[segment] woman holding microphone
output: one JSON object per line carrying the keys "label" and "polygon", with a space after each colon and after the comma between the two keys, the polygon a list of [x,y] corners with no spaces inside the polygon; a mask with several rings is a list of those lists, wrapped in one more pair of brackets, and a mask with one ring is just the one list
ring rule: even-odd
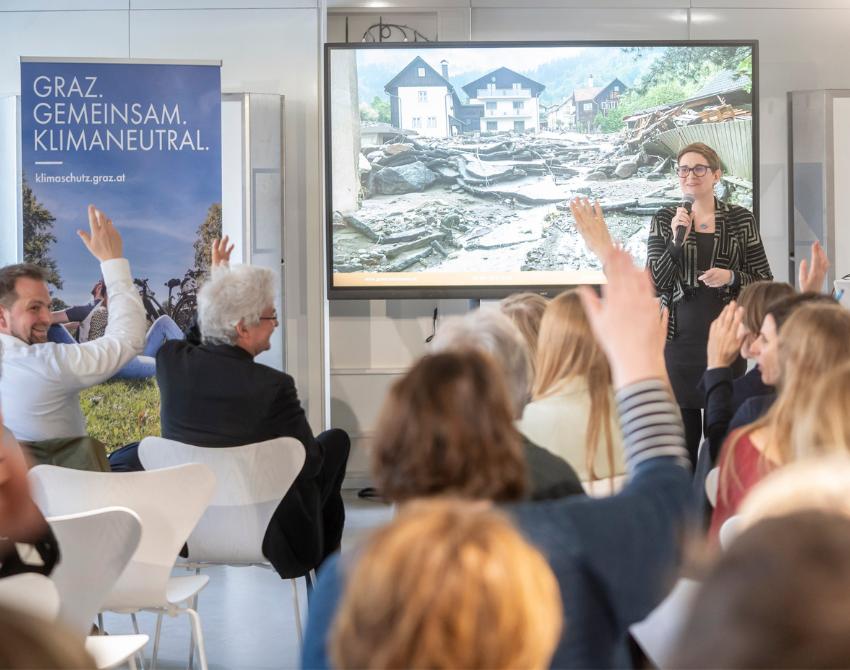
{"label": "woman holding microphone", "polygon": [[[720,157],[712,148],[702,143],[692,143],[678,153],[676,170],[683,196],[682,206],[661,208],[652,219],[647,244],[647,265],[662,306],[669,313],[665,357],[668,373],[684,423],[689,454],[694,464],[702,433],[702,410],[705,396],[698,386],[707,365],[707,344],[710,325],[728,303],[735,298],[742,287],[758,280],[773,280],[753,214],[743,207],[720,202],[714,195],[714,187],[722,177]],[[571,205],[577,228],[590,249],[603,260],[613,244],[598,203],[592,207],[587,200],[575,199]],[[741,358],[732,366],[734,377],[744,373],[745,362]]]}
{"label": "woman holding microphone", "polygon": [[[736,297],[741,287],[758,280],[773,280],[753,214],[743,207],[720,202],[714,195],[714,186],[722,179],[721,160],[712,148],[702,143],[692,143],[678,152],[676,170],[683,196],[683,206],[662,208],[653,216],[647,243],[647,265],[662,305],[669,310],[667,341],[665,356],[669,377],[684,420],[688,450],[694,464],[702,433],[703,392],[697,387],[707,365],[706,348],[710,325],[728,303]],[[733,376],[744,374],[746,362],[739,357],[733,367]]]}

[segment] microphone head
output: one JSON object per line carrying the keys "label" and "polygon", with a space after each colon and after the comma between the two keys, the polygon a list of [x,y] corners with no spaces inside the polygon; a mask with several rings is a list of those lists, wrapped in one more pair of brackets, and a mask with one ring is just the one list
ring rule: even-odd
{"label": "microphone head", "polygon": [[693,204],[696,198],[691,194],[684,194],[682,200],[681,206],[686,209],[687,213],[691,213]]}

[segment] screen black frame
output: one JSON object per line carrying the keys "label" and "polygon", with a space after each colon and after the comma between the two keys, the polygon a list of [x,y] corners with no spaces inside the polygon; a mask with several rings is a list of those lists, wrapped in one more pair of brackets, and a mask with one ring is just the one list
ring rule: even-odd
{"label": "screen black frame", "polygon": [[579,40],[557,41],[479,41],[344,43],[325,43],[323,55],[324,59],[323,106],[324,155],[326,290],[328,300],[442,299],[500,299],[517,292],[530,292],[549,297],[575,287],[575,284],[553,285],[487,285],[388,287],[334,287],[333,282],[333,252],[332,155],[330,121],[330,54],[332,50],[373,49],[379,50],[394,49],[420,50],[425,49],[575,47],[668,47],[749,46],[752,50],[752,106],[753,212],[757,226],[760,227],[759,76],[759,43],[757,39],[747,40]]}

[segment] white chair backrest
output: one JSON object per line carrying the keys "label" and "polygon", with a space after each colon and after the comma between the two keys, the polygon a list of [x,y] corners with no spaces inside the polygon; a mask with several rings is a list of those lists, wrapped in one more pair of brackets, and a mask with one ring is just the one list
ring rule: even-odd
{"label": "white chair backrest", "polygon": [[716,507],[716,503],[719,485],[719,467],[712,468],[707,474],[705,481],[705,488],[706,496],[712,507]]}
{"label": "white chair backrest", "polygon": [[262,555],[262,541],[273,513],[301,470],[305,459],[305,450],[301,442],[294,438],[285,437],[254,444],[227,448],[211,448],[199,447],[157,437],[145,437],[139,447],[139,458],[146,469],[161,468],[183,463],[203,463],[216,474],[216,489],[210,504],[188,540],[190,561],[234,564],[266,563],[267,559]]}
{"label": "white chair backrest", "polygon": [[103,605],[103,609],[113,609],[149,607],[166,603],[166,586],[177,555],[206,507],[215,487],[215,478],[209,468],[200,464],[191,464],[150,472],[112,473],[91,472],[47,465],[35,466],[29,473],[33,498],[46,516],[68,515],[113,506],[129,507],[139,516],[143,530],[138,548]]}
{"label": "white chair backrest", "polygon": [[24,573],[0,579],[0,604],[11,609],[19,610],[47,621],[54,621],[59,613],[60,605],[60,599],[56,586],[49,578],[37,573]]}
{"label": "white chair backrest", "polygon": [[142,524],[137,514],[127,507],[111,507],[89,512],[51,517],[47,519],[57,539],[61,553],[61,559],[51,575],[59,593],[61,602],[59,618],[71,631],[82,637],[88,635],[93,620],[136,551],[142,534]]}
{"label": "white chair backrest", "polygon": [[721,546],[725,551],[740,533],[740,524],[741,520],[740,515],[733,515],[726,520],[721,526],[718,533],[718,537]]}

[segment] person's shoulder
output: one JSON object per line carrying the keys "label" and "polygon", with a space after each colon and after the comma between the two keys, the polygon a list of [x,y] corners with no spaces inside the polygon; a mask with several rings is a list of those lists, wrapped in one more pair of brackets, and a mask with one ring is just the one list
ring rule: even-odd
{"label": "person's shoulder", "polygon": [[176,356],[192,350],[197,346],[181,339],[171,339],[164,341],[157,351],[156,356],[158,360]]}

